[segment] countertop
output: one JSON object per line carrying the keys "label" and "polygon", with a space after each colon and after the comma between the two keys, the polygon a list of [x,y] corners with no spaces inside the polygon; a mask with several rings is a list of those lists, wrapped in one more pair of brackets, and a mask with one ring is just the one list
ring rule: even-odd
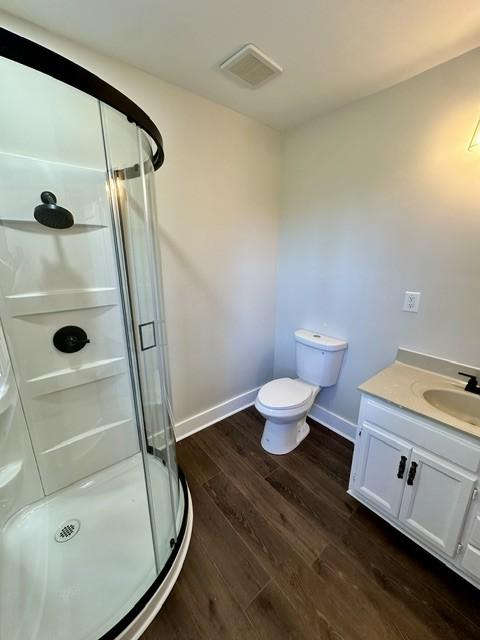
{"label": "countertop", "polygon": [[458,391],[463,391],[466,383],[461,380],[452,378],[396,361],[359,386],[359,390],[430,419],[477,437],[480,438],[480,425],[471,424],[448,414],[434,407],[423,398],[423,392],[429,389],[448,389]]}

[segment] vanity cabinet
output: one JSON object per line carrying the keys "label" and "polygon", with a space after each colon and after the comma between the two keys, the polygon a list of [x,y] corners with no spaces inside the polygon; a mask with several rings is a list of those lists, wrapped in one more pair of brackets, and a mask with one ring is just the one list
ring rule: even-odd
{"label": "vanity cabinet", "polygon": [[480,440],[442,425],[364,394],[362,400],[349,489],[349,493],[450,565],[480,587],[480,512],[477,518],[477,500],[480,464]]}

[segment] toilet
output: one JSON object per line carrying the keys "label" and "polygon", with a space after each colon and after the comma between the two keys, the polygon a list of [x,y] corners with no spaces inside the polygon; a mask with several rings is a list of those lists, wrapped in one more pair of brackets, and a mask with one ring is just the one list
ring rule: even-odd
{"label": "toilet", "polygon": [[282,378],[276,379],[262,386],[257,396],[255,406],[266,420],[261,442],[262,447],[270,453],[279,455],[288,453],[297,447],[310,431],[306,418],[320,389],[336,384],[347,345],[346,341],[299,328],[294,334],[296,343],[296,368],[298,379]]}

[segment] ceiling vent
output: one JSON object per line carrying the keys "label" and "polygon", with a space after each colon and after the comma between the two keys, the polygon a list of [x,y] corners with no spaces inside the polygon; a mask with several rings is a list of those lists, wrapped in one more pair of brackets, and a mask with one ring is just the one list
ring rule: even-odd
{"label": "ceiling vent", "polygon": [[283,69],[256,47],[251,44],[247,44],[231,56],[220,65],[220,69],[245,85],[253,89],[261,86],[276,76],[282,73]]}

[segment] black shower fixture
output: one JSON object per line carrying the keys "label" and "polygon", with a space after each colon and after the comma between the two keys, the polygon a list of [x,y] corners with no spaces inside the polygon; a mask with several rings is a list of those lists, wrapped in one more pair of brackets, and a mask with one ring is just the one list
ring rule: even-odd
{"label": "black shower fixture", "polygon": [[57,200],[55,194],[49,191],[43,191],[40,196],[42,204],[36,206],[34,212],[35,219],[40,223],[45,226],[56,229],[64,229],[72,227],[74,223],[74,218],[71,212],[64,208],[56,204]]}
{"label": "black shower fixture", "polygon": [[90,342],[86,333],[83,329],[77,326],[64,326],[55,332],[53,339],[54,346],[60,351],[66,353],[74,353],[81,350],[86,344]]}

